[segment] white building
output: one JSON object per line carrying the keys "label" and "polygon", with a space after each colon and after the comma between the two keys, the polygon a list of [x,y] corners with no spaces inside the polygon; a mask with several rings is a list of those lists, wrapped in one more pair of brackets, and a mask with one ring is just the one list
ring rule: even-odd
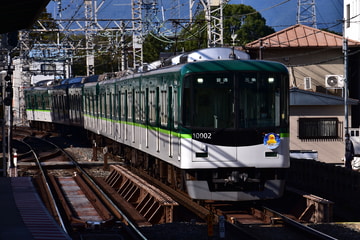
{"label": "white building", "polygon": [[360,41],[360,0],[344,0],[344,21],[345,19],[344,26],[344,35],[345,37],[353,40]]}

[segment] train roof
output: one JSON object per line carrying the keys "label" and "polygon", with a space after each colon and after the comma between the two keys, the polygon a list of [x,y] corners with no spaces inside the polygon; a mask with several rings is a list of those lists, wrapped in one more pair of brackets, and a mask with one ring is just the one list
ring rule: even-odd
{"label": "train roof", "polygon": [[45,91],[49,89],[47,86],[32,86],[34,87],[30,87],[24,88],[24,91],[34,91],[32,90],[41,91]]}
{"label": "train roof", "polygon": [[225,69],[232,71],[261,71],[276,72],[280,72],[287,73],[288,69],[281,63],[269,61],[253,60],[225,60],[217,61],[213,60],[211,61],[193,62],[185,65],[182,69],[182,74],[185,74],[189,72],[193,72],[216,71],[221,71]]}
{"label": "train roof", "polygon": [[[210,48],[197,50],[189,53],[184,53],[171,58],[171,64],[159,64],[159,61],[152,65],[147,65],[151,68],[141,68],[141,71],[137,72],[127,71],[123,72],[117,77],[107,80],[103,83],[99,79],[98,84],[104,84],[116,81],[121,81],[144,76],[144,77],[156,74],[163,74],[173,72],[184,74],[191,72],[216,71],[228,70],[235,71],[258,71],[281,72],[286,73],[288,70],[283,64],[276,62],[256,60],[251,60],[249,55],[245,52],[233,48],[218,47],[214,48]],[[86,83],[86,86],[95,86],[97,83]]]}
{"label": "train roof", "polygon": [[60,85],[69,84],[81,83],[83,81],[84,77],[74,77],[76,78],[71,78],[65,79],[61,81]]}
{"label": "train roof", "polygon": [[95,82],[97,82],[99,78],[99,75],[90,75],[92,76],[88,76],[83,79],[82,83]]}

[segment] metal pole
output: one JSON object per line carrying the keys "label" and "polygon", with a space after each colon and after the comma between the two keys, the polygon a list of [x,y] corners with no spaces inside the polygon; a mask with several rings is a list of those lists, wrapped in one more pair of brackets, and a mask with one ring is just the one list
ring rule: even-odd
{"label": "metal pole", "polygon": [[348,73],[347,69],[348,65],[348,40],[349,39],[345,38],[343,40],[343,44],[344,62],[344,106],[345,124],[345,136],[348,136],[346,135],[349,134],[348,111]]}
{"label": "metal pole", "polygon": [[[2,153],[3,163],[3,176],[6,177],[7,175],[7,165],[6,148],[6,144],[5,127],[5,122],[6,122],[4,118],[2,120],[1,118],[2,136],[2,149],[3,155]],[[5,108],[4,105],[1,107]]]}
{"label": "metal pole", "polygon": [[[7,94],[10,95],[6,97],[10,97],[10,104],[8,110],[8,155],[9,167],[11,168],[15,167],[14,166],[12,155],[12,133],[13,119],[13,115],[12,110],[13,112],[13,105],[12,107],[13,101],[13,91],[11,88],[11,92],[7,92]],[[8,76],[10,71],[11,71],[10,78],[12,74],[11,66],[12,60],[10,52],[10,49],[8,52]],[[8,82],[12,84],[12,79]]]}
{"label": "metal pole", "polygon": [[6,145],[5,126],[5,106],[3,101],[4,99],[4,85],[5,87],[4,80],[5,82],[4,78],[1,82],[1,110],[0,108],[1,114],[0,119],[1,123],[2,141],[2,150],[3,168],[3,176],[6,177],[7,175],[7,170]]}

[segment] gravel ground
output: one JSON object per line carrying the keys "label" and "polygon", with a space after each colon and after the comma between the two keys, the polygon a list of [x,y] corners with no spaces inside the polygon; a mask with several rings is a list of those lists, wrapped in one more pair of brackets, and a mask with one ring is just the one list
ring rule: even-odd
{"label": "gravel ground", "polygon": [[152,226],[153,227],[143,227],[139,230],[150,240],[209,240],[207,225],[203,224],[188,223],[182,222],[184,223],[170,223]]}
{"label": "gravel ground", "polygon": [[360,223],[356,222],[358,223],[339,223],[319,224],[314,224],[308,225],[311,227],[317,230],[325,233],[335,238],[343,240],[356,240],[360,239]]}

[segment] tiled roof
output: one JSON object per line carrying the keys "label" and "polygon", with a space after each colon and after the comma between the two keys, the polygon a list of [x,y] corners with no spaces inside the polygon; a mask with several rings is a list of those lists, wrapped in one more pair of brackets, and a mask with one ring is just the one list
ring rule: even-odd
{"label": "tiled roof", "polygon": [[[297,24],[290,27],[274,33],[265,37],[259,39],[250,43],[246,44],[246,48],[259,48],[261,42],[263,47],[270,48],[276,48],[309,47],[342,47],[343,43],[343,37],[332,33],[303,25]],[[355,46],[360,46],[360,42],[348,39],[348,47]]]}

